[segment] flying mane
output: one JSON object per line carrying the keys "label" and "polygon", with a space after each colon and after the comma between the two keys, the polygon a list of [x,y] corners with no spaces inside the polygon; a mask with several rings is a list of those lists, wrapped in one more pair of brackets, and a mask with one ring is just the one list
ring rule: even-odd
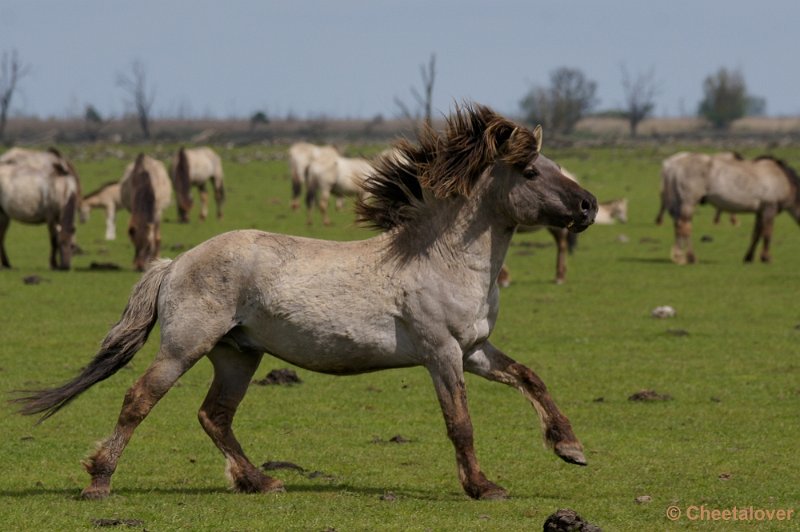
{"label": "flying mane", "polygon": [[498,160],[514,166],[525,166],[535,154],[537,142],[533,132],[506,119],[485,106],[472,104],[457,107],[448,119],[444,133],[440,134],[427,126],[419,132],[416,145],[404,139],[395,144],[393,153],[386,154],[376,161],[374,173],[364,181],[363,186],[368,195],[355,206],[359,222],[370,227],[385,230],[404,227],[421,217],[431,197],[438,199],[459,196],[469,197],[474,186],[485,169]]}

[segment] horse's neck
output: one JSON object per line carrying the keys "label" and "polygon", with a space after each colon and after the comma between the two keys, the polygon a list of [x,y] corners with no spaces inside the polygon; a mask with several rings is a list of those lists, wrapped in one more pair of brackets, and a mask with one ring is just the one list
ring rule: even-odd
{"label": "horse's neck", "polygon": [[[514,228],[502,223],[491,211],[490,207],[483,205],[471,205],[469,201],[460,198],[456,200],[442,200],[450,205],[443,205],[442,214],[431,224],[435,232],[439,226],[435,242],[431,247],[431,251],[440,255],[442,260],[446,261],[450,267],[460,271],[461,275],[472,275],[491,286],[496,280],[504,261],[514,232]],[[447,209],[453,209],[453,213],[447,213]]]}

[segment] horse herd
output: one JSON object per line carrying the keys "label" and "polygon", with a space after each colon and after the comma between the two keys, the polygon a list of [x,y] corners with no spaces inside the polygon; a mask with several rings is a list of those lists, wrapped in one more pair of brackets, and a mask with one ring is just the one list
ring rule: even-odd
{"label": "horse herd", "polygon": [[[498,278],[517,227],[551,227],[555,232],[581,233],[598,219],[597,199],[542,153],[542,131],[518,125],[480,104],[455,107],[443,132],[422,128],[415,142],[403,140],[372,162],[355,209],[358,221],[382,232],[364,240],[337,242],[248,230],[231,231],[214,237],[171,260],[153,260],[136,285],[118,323],[110,329],[93,359],[71,380],[56,388],[22,391],[15,400],[23,414],[50,417],[95,384],[123,369],[143,346],[156,323],[160,323],[160,348],[151,365],[127,392],[113,434],[83,463],[91,479],[81,496],[91,499],[108,497],[117,463],[138,425],[181,376],[203,357],[211,359],[215,375],[198,414],[201,426],[225,458],[233,488],[240,492],[282,492],[284,483],[265,474],[248,459],[231,429],[235,413],[265,352],[307,370],[342,375],[422,365],[430,375],[455,452],[458,477],[465,493],[476,499],[504,498],[507,492],[484,475],[476,458],[465,385],[465,371],[516,389],[529,401],[541,422],[545,441],[558,457],[572,464],[586,465],[582,447],[567,417],[558,409],[541,377],[488,341],[499,311]],[[683,236],[694,205],[703,199],[727,211],[755,210],[762,226],[780,209],[800,213],[797,178],[786,165],[768,157],[746,162],[736,157],[712,158],[699,186],[682,182],[692,176],[666,161],[661,198]],[[23,221],[52,223],[51,236],[55,243],[68,239],[55,229],[73,225],[63,213],[79,207],[80,190],[74,169],[56,152],[48,152],[40,164],[40,182],[53,181],[46,195],[58,197],[59,210]],[[129,194],[132,210],[141,199],[153,206],[160,172],[141,154],[126,173],[131,192],[120,184],[119,197]],[[314,154],[305,164],[291,157],[294,199],[303,184],[320,192],[325,185],[311,183]],[[8,193],[20,188],[14,169],[0,168],[0,198],[6,227],[10,213]],[[189,150],[180,150],[174,168],[192,167]],[[152,207],[145,217],[156,225],[159,218]],[[734,175],[734,187],[723,185],[727,175]],[[336,180],[348,174],[343,167],[335,172]],[[339,166],[332,156],[321,166]],[[338,184],[329,193],[346,193]]]}
{"label": "horse herd", "polygon": [[38,151],[14,147],[0,157],[0,255],[3,267],[9,268],[10,264],[5,249],[5,234],[12,219],[32,224],[47,224],[50,236],[51,249],[50,268],[66,270],[70,268],[76,230],[75,220],[77,212],[81,222],[87,219],[92,208],[103,208],[106,213],[105,239],[112,240],[116,239],[116,214],[121,207],[131,212],[128,232],[135,249],[134,268],[143,272],[147,264],[159,256],[161,237],[161,222],[164,211],[172,202],[173,186],[176,191],[179,221],[188,223],[188,214],[193,202],[190,194],[192,186],[199,189],[201,202],[200,219],[205,219],[208,213],[206,183],[210,180],[214,186],[218,215],[221,219],[224,199],[223,171],[219,156],[211,148],[201,147],[192,149],[181,148],[176,152],[169,174],[163,162],[142,153],[126,167],[121,180],[107,183],[85,196],[81,192],[80,178],[74,165],[57,150]]}

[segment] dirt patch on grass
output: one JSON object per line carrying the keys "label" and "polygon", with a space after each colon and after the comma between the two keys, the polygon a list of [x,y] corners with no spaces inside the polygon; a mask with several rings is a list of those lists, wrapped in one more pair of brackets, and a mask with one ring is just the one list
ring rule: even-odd
{"label": "dirt patch on grass", "polygon": [[272,370],[262,379],[253,381],[253,384],[260,385],[287,385],[289,386],[302,383],[302,381],[293,369],[284,368]]}
{"label": "dirt patch on grass", "polygon": [[654,390],[645,389],[634,393],[628,397],[628,401],[641,402],[650,402],[669,401],[673,399],[671,395],[659,393]]}

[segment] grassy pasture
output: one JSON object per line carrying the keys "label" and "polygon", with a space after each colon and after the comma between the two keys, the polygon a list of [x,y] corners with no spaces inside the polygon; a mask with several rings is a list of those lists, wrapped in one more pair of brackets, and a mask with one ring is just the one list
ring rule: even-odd
{"label": "grassy pasture", "polygon": [[[667,261],[672,238],[670,225],[655,226],[660,161],[681,147],[664,147],[564,149],[547,153],[575,173],[601,200],[626,195],[630,201],[629,224],[593,227],[581,235],[564,286],[553,285],[555,251],[546,232],[517,235],[507,258],[514,284],[502,293],[501,315],[492,342],[539,373],[582,440],[590,463],[585,469],[565,464],[543,449],[536,416],[521,396],[509,388],[467,376],[478,456],[487,475],[511,491],[510,500],[478,503],[465,497],[456,478],[454,459],[429,378],[423,369],[396,370],[353,377],[333,377],[297,370],[304,383],[293,387],[251,387],[235,423],[239,439],[256,465],[269,460],[291,461],[307,471],[276,471],[288,492],[260,497],[229,493],[220,456],[195,419],[211,378],[210,364],[202,362],[180,380],[140,427],[117,468],[111,498],[97,503],[75,500],[88,479],[78,461],[113,428],[125,390],[146,367],[155,352],[158,330],[128,368],[91,389],[58,415],[38,427],[6,406],[0,415],[0,522],[9,530],[94,530],[93,519],[135,520],[138,530],[538,530],[549,513],[568,506],[605,530],[737,529],[792,530],[800,519],[759,523],[692,521],[685,515],[690,506],[800,510],[797,458],[800,402],[800,231],[785,213],[776,222],[772,265],[742,264],[753,216],[740,216],[741,226],[711,224],[712,211],[704,207],[694,221],[698,265],[678,267]],[[0,331],[0,391],[59,384],[87,362],[110,325],[117,320],[137,275],[130,268],[133,251],[126,234],[127,214],[119,215],[117,241],[103,241],[104,219],[98,210],[77,232],[85,254],[75,257],[73,272],[49,272],[46,228],[11,224],[6,245],[14,269],[0,272]],[[306,225],[304,212],[290,212],[288,172],[282,148],[219,148],[226,168],[228,198],[225,220],[200,223],[177,225],[173,207],[163,228],[163,254],[171,257],[221,231],[250,227],[323,238],[357,239],[371,234],[354,226],[350,212],[333,213],[334,226]],[[136,149],[125,148],[129,159],[110,157],[105,150],[63,149],[75,158],[87,191],[119,176]],[[671,402],[633,403],[626,397],[645,387],[673,396]],[[679,314],[668,321],[650,318],[651,308],[671,304]],[[772,153],[800,166],[800,150],[785,148]],[[118,263],[122,271],[89,270],[92,261]],[[266,357],[256,377],[286,364]],[[674,504],[684,515],[670,522],[664,512]],[[412,441],[406,444],[384,443],[397,433]],[[29,274],[45,279],[38,285],[23,284]],[[383,147],[362,148],[369,155]],[[634,502],[646,494],[651,502]]]}

